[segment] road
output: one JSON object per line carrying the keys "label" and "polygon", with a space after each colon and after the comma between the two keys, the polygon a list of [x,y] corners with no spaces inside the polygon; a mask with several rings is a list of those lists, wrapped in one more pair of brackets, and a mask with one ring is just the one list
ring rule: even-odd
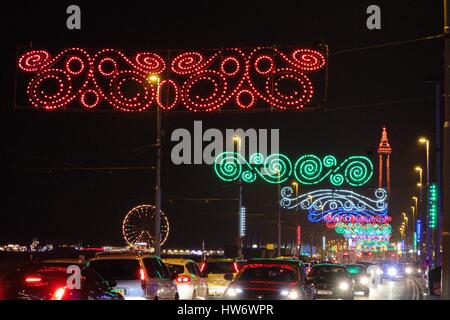
{"label": "road", "polygon": [[427,297],[423,295],[423,281],[421,278],[409,277],[404,279],[393,281],[389,281],[385,280],[382,284],[371,288],[370,293],[368,297],[355,297],[355,300],[421,300]]}

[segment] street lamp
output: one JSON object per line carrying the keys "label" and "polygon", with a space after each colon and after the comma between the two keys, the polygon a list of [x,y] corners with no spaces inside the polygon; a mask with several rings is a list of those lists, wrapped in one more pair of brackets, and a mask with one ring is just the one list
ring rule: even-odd
{"label": "street lamp", "polygon": [[[432,251],[432,237],[429,218],[429,216],[427,213],[427,226],[426,230],[427,242],[426,240],[427,246],[426,244],[427,250],[427,259],[429,263],[431,263],[433,258]],[[430,184],[430,165],[429,167],[430,161],[429,149],[430,141],[426,138],[423,137],[418,140],[420,144],[425,144],[426,148],[426,155],[427,177],[427,182],[426,187],[429,188]]]}
{"label": "street lamp", "polygon": [[[155,195],[155,254],[160,257],[161,251],[161,236],[160,232],[161,218],[161,118],[160,109],[158,106],[156,109],[156,160],[156,172]],[[159,98],[160,80],[160,76],[156,74],[149,74],[147,78],[148,82],[156,85],[156,88],[157,102]]]}
{"label": "street lamp", "polygon": [[430,182],[430,172],[429,159],[430,161],[429,148],[430,142],[428,139],[421,137],[423,138],[419,138],[419,140],[418,140],[420,144],[425,144],[426,148],[426,157],[427,175],[427,187],[429,186]]}

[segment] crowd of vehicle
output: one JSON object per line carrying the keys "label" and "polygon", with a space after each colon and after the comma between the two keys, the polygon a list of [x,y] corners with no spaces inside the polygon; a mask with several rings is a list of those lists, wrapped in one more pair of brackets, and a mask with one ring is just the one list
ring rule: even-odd
{"label": "crowd of vehicle", "polygon": [[[152,254],[128,253],[99,254],[87,260],[65,259],[49,259],[36,262],[25,263],[4,275],[0,280],[0,299],[7,300],[173,300],[181,299],[192,300],[220,299],[255,300],[296,300],[335,299],[352,300],[356,296],[368,296],[371,288],[386,281],[394,281],[409,276],[421,276],[423,272],[419,266],[409,263],[385,262],[359,262],[351,264],[341,264],[326,262],[304,262],[293,257],[250,259],[246,260],[214,258],[199,263],[187,258],[161,258]],[[68,286],[68,278],[73,274],[67,271],[69,266],[78,266],[81,273],[78,286]]]}

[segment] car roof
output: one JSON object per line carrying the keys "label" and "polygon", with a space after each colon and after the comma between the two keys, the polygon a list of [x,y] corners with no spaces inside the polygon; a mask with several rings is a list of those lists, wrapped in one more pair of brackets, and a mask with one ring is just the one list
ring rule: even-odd
{"label": "car roof", "polygon": [[111,255],[100,255],[95,257],[91,259],[91,261],[102,260],[117,260],[121,259],[134,260],[140,260],[146,258],[158,258],[158,256],[150,254],[142,254],[144,255],[136,254],[113,254]]}
{"label": "car roof", "polygon": [[318,267],[338,267],[345,268],[345,265],[341,264],[337,264],[325,263],[320,263],[322,264],[317,264],[313,265],[313,268]]}
{"label": "car roof", "polygon": [[212,259],[208,259],[207,258],[206,263],[213,262],[236,262],[236,259],[232,258],[210,258]]}
{"label": "car roof", "polygon": [[181,264],[194,263],[195,265],[195,261],[191,260],[192,259],[175,258],[162,258],[163,262],[171,264]]}
{"label": "car roof", "polygon": [[56,264],[71,264],[78,265],[83,264],[87,261],[80,259],[48,259],[40,261],[40,263],[47,264],[55,263]]}
{"label": "car roof", "polygon": [[282,264],[291,263],[303,263],[299,260],[295,259],[289,259],[281,258],[283,259],[277,258],[253,258],[255,259],[250,259],[245,263],[247,264],[256,263],[254,262],[265,264],[263,263],[271,264],[278,263]]}

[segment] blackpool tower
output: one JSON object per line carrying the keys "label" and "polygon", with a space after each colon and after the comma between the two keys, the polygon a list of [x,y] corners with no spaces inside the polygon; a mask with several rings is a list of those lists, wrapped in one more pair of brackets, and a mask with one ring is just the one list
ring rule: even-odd
{"label": "blackpool tower", "polygon": [[388,138],[386,127],[383,127],[382,132],[381,140],[378,148],[379,162],[379,177],[378,188],[386,188],[389,196],[390,192],[390,157],[392,150],[389,143]]}

